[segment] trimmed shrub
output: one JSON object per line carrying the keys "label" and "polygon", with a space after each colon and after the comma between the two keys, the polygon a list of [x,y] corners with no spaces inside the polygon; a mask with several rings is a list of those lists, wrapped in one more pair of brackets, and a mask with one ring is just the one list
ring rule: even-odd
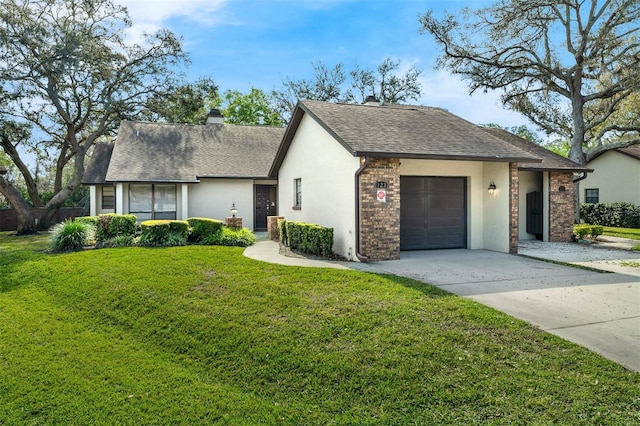
{"label": "trimmed shrub", "polygon": [[189,236],[189,240],[199,242],[209,236],[220,232],[223,226],[223,222],[220,220],[208,218],[188,218],[187,221],[190,227]]}
{"label": "trimmed shrub", "polygon": [[111,213],[109,214],[102,214],[98,216],[96,227],[96,238],[98,242],[109,240],[118,236],[126,235],[135,236],[137,225],[137,219],[135,215],[131,214],[123,215]]}
{"label": "trimmed shrub", "polygon": [[208,245],[236,246],[243,247],[249,246],[255,243],[256,239],[255,234],[246,228],[231,228],[223,226],[220,232],[213,234],[211,234],[203,239],[202,243]]}
{"label": "trimmed shrub", "polygon": [[187,221],[175,220],[149,220],[141,223],[141,232],[139,245],[147,247],[165,247],[186,245],[188,233],[189,225]]}
{"label": "trimmed shrub", "polygon": [[131,247],[136,245],[136,238],[132,235],[120,235],[115,237],[114,237],[104,241],[96,243],[96,248],[110,248],[127,247]]}
{"label": "trimmed shrub", "polygon": [[51,246],[52,250],[56,252],[63,252],[83,249],[84,246],[92,244],[95,236],[95,227],[82,221],[65,220],[65,221],[54,226],[51,233],[52,237]]}
{"label": "trimmed shrub", "polygon": [[280,243],[284,244],[285,246],[288,245],[288,239],[286,229],[286,219],[279,219],[278,218],[277,223],[279,238]]}
{"label": "trimmed shrub", "polygon": [[577,239],[582,240],[586,239],[588,237],[594,240],[603,233],[603,226],[599,225],[582,224],[574,226],[574,233]]}
{"label": "trimmed shrub", "polygon": [[286,234],[289,247],[294,250],[298,250],[304,253],[326,257],[332,255],[333,239],[333,228],[328,228],[317,225],[300,222],[293,222],[287,221],[285,224]]}
{"label": "trimmed shrub", "polygon": [[640,206],[625,202],[618,202],[614,203],[600,203],[592,204],[588,203],[580,205],[580,217],[587,223],[605,226],[631,228],[640,228]]}
{"label": "trimmed shrub", "polygon": [[99,216],[82,216],[80,217],[76,217],[75,220],[77,222],[84,223],[92,226],[97,227],[98,217]]}

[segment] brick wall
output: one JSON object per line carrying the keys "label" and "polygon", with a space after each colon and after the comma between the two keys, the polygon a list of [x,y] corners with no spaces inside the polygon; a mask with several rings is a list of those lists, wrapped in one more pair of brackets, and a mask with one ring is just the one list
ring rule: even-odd
{"label": "brick wall", "polygon": [[549,180],[549,212],[550,230],[549,241],[554,242],[563,242],[570,241],[573,233],[574,203],[574,195],[573,174],[569,173],[551,172]]}
{"label": "brick wall", "polygon": [[[400,259],[400,178],[399,169],[400,163],[399,159],[382,159],[372,158],[360,176],[360,253],[373,261],[382,260]],[[386,195],[386,202],[378,201],[376,183],[380,181],[387,182]]]}
{"label": "brick wall", "polygon": [[514,254],[518,252],[519,221],[519,190],[518,167],[517,163],[509,163],[509,186],[510,190],[509,197],[510,220],[509,229],[509,253]]}

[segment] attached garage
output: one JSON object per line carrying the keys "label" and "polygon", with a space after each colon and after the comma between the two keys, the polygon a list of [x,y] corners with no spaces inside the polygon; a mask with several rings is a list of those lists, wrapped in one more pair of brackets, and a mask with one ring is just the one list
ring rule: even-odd
{"label": "attached garage", "polygon": [[400,176],[400,250],[411,250],[467,248],[467,238],[466,177],[442,177]]}

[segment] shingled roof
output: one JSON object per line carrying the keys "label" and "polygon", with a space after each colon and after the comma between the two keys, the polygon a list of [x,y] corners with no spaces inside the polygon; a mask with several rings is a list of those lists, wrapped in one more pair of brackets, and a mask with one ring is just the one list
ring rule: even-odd
{"label": "shingled roof", "polygon": [[620,148],[616,150],[637,160],[640,160],[640,145],[636,145],[625,148]]}
{"label": "shingled roof", "polygon": [[271,171],[274,176],[283,160],[289,146],[304,114],[309,114],[346,149],[354,156],[490,161],[521,162],[525,161],[532,162],[541,161],[538,157],[520,149],[482,130],[478,126],[440,108],[416,106],[384,105],[365,105],[332,103],[317,101],[300,101],[295,110]]}
{"label": "shingled roof", "polygon": [[197,125],[151,123],[124,121],[120,126],[106,176],[106,181],[137,182],[197,182],[199,178],[209,177],[216,178],[266,178],[284,132],[284,128],[264,126],[250,126],[223,124]]}
{"label": "shingled roof", "polygon": [[91,157],[84,174],[83,179],[83,184],[104,184],[106,181],[106,176],[115,143],[97,143],[94,147]]}
{"label": "shingled roof", "polygon": [[482,130],[495,136],[522,150],[527,152],[543,160],[537,163],[521,162],[517,165],[520,170],[541,171],[589,172],[594,170],[582,166],[543,147],[500,128],[483,127],[479,126]]}

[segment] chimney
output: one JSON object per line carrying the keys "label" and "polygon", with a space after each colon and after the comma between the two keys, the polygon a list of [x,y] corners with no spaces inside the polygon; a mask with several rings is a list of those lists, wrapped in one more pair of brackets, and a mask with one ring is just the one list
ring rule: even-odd
{"label": "chimney", "polygon": [[373,95],[370,95],[364,100],[363,105],[375,106],[379,106],[380,105],[380,101]]}
{"label": "chimney", "polygon": [[217,124],[223,124],[224,117],[218,109],[211,109],[207,117],[206,125]]}

